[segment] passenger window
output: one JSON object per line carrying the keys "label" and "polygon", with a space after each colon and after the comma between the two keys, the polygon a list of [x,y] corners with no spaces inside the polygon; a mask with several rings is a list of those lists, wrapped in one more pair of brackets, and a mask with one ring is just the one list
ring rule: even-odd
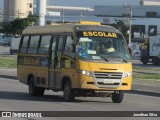
{"label": "passenger window", "polygon": [[72,57],[74,57],[73,46],[73,37],[71,36],[67,36],[66,41],[64,54],[66,54]]}
{"label": "passenger window", "polygon": [[53,61],[55,57],[55,51],[56,47],[57,37],[55,36],[53,37],[52,50],[52,57]]}
{"label": "passenger window", "polygon": [[30,43],[28,50],[28,53],[35,54],[37,53],[39,41],[40,36],[31,36]]}
{"label": "passenger window", "polygon": [[22,45],[20,49],[20,53],[26,53],[27,51],[28,44],[29,40],[29,36],[24,36],[23,38]]}
{"label": "passenger window", "polygon": [[58,50],[56,54],[57,59],[57,63],[56,68],[61,68],[61,51],[63,50],[63,46],[62,48],[63,44],[64,36],[59,36],[58,43]]}
{"label": "passenger window", "polygon": [[59,41],[58,47],[58,51],[61,51],[62,49],[63,42],[64,38],[64,36],[60,36],[58,41]]}
{"label": "passenger window", "polygon": [[48,35],[46,36],[42,36],[40,46],[38,53],[39,54],[48,54],[49,50],[50,43],[51,37],[52,36]]}

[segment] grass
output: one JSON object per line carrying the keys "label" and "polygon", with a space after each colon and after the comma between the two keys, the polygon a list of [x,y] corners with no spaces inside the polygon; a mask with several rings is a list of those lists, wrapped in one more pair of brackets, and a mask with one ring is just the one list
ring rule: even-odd
{"label": "grass", "polygon": [[[145,70],[145,67],[139,66],[133,66],[133,70]],[[146,68],[148,69],[152,71],[152,70],[159,71],[160,71],[160,66],[159,68],[157,67],[148,67],[150,68]]]}
{"label": "grass", "polygon": [[12,57],[6,56],[3,55],[3,57],[1,54],[0,59],[0,67],[5,68],[16,68],[17,64],[17,60],[16,57]]}
{"label": "grass", "polygon": [[155,74],[143,73],[133,72],[133,80],[155,80],[160,81],[160,75],[159,74]]}
{"label": "grass", "polygon": [[[134,66],[133,64],[133,80],[143,80],[147,81],[145,80],[150,81],[160,81],[160,76],[157,72],[157,74],[153,72],[156,71],[156,72],[160,71],[160,67],[156,67],[158,66],[154,67],[140,66]],[[154,73],[147,73],[147,71],[151,71]]]}

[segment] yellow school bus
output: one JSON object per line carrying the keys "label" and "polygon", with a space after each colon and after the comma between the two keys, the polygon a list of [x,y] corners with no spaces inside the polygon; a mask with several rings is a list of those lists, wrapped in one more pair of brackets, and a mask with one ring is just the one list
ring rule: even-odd
{"label": "yellow school bus", "polygon": [[124,95],[124,91],[131,89],[132,77],[132,65],[131,60],[125,40],[121,33],[117,29],[110,26],[102,25],[97,22],[91,22],[83,21],[79,23],[67,24],[56,25],[50,26],[32,26],[25,29],[22,36],[19,47],[18,56],[17,74],[19,81],[23,83],[28,85],[29,90],[29,94],[33,96],[40,96],[44,95],[44,90],[63,91],[65,101],[72,101],[76,97],[80,96],[101,97],[111,97],[114,103],[121,103]]}

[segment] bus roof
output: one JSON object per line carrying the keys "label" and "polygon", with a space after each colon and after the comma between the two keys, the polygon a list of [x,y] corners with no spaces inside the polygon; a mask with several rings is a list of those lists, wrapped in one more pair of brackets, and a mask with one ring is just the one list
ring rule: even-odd
{"label": "bus roof", "polygon": [[107,31],[111,32],[120,33],[116,28],[110,26],[104,25],[95,25],[91,24],[93,25],[85,24],[77,24],[71,23],[73,24],[65,24],[55,25],[39,26],[30,26],[26,28],[23,32],[23,35],[31,35],[29,34],[33,35],[36,34],[34,35],[39,34],[47,34],[62,33],[71,33],[75,31],[75,30],[78,31],[86,31],[84,30],[90,31],[88,30],[93,31],[91,30],[96,31]]}

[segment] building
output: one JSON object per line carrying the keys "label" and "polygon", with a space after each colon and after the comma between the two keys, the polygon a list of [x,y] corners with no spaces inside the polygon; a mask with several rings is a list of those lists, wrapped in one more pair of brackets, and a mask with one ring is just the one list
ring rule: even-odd
{"label": "building", "polygon": [[46,23],[62,22],[79,22],[81,20],[90,20],[88,19],[92,20],[95,19],[94,13],[94,9],[92,9],[88,7],[77,7],[61,6],[47,6],[46,21],[48,22]]}
{"label": "building", "polygon": [[[160,1],[155,1],[143,0],[145,1],[141,1],[139,6],[124,5],[118,6],[105,6],[107,5],[95,6],[94,9],[94,15],[98,17],[107,17],[108,21],[110,21],[110,23],[114,23],[116,18],[116,20],[125,20],[123,21],[127,24],[125,25],[131,26],[131,42],[129,45],[132,50],[132,58],[135,59],[140,59],[141,53],[141,43],[142,43],[148,38],[155,37],[153,38],[159,39],[160,35]],[[129,38],[125,38],[128,40],[129,40]]]}
{"label": "building", "polygon": [[160,35],[160,6],[154,6],[150,5],[144,6],[130,6],[131,8],[132,19],[125,15],[128,14],[128,9],[126,9],[126,5],[123,6],[95,6],[94,9],[95,14],[94,15],[98,17],[107,17],[111,23],[114,23],[116,18],[118,20],[122,20],[127,21],[129,18],[132,22],[132,40],[141,40],[149,36],[153,36]]}
{"label": "building", "polygon": [[158,0],[141,0],[140,3],[141,6],[148,6],[152,5],[156,6],[160,6],[160,1]]}
{"label": "building", "polygon": [[29,13],[33,13],[34,3],[33,5],[34,0],[4,0],[4,7],[3,20],[4,22],[8,22],[14,20],[16,18],[25,18],[27,17]]}

